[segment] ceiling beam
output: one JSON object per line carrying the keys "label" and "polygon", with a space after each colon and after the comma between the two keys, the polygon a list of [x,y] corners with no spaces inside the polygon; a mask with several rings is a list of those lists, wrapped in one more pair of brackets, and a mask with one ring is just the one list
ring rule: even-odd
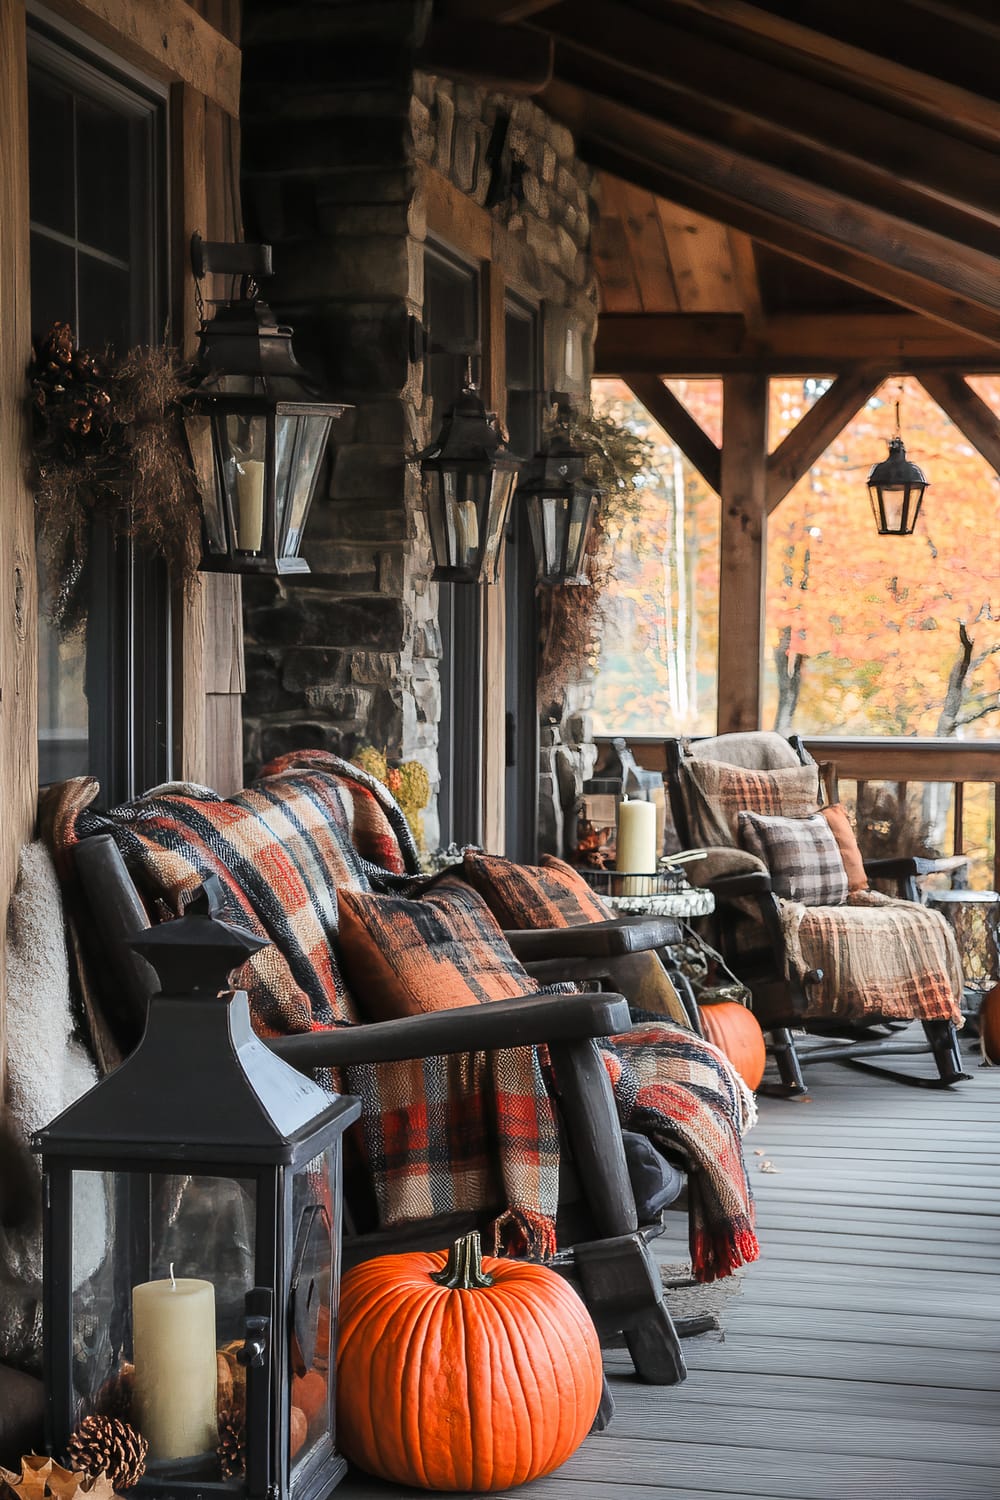
{"label": "ceiling beam", "polygon": [[887,367],[868,367],[844,373],[813,403],[792,430],[768,457],[766,506],[769,515],[823,454],[848,423],[865,404],[889,373]]}
{"label": "ceiling beam", "polygon": [[744,316],[748,338],[756,342],[764,338],[766,321],[752,240],[746,235],[731,228],[728,233],[733,274],[737,296]]}
{"label": "ceiling beam", "polygon": [[448,0],[443,9],[445,13],[461,19],[485,20],[503,24],[523,21],[553,6],[558,0]]}
{"label": "ceiling beam", "polygon": [[886,364],[895,373],[949,364],[984,372],[1000,369],[1000,350],[944,325],[912,313],[810,313],[773,315],[756,333],[741,315],[721,314],[686,315],[601,311],[594,364],[598,375],[622,375],[625,370],[658,375],[689,375],[755,369],[774,374],[834,374],[860,363]]}
{"label": "ceiling beam", "polygon": [[581,154],[592,163],[750,235],[757,240],[898,303],[994,342],[1000,342],[1000,280],[994,260],[845,201],[784,173],[764,171],[730,151],[650,120],[621,105],[587,96],[556,79],[544,96],[547,108],[576,132]]}
{"label": "ceiling beam", "polygon": [[[983,95],[964,84],[941,76],[938,66],[929,72],[901,54],[898,45],[879,49],[870,31],[859,30],[852,36],[842,30],[836,35],[815,25],[816,6],[812,7],[809,25],[802,18],[800,4],[782,14],[746,0],[672,0],[675,8],[696,13],[742,37],[768,42],[802,57],[831,79],[849,77],[875,98],[903,100],[927,114],[961,122],[964,129],[974,130],[988,139],[1000,141],[1000,126],[994,85]],[[824,22],[840,8],[839,4],[824,8]],[[878,10],[878,6],[867,6],[868,21]],[[955,32],[945,55],[955,51]]]}
{"label": "ceiling beam", "polygon": [[958,372],[925,372],[919,376],[920,383],[935,402],[943,410],[996,473],[1000,476],[1000,421],[994,411],[968,384]]}
{"label": "ceiling beam", "polygon": [[[723,141],[743,153],[822,181],[859,200],[975,244],[976,223],[961,228],[962,213],[982,219],[981,234],[992,235],[992,250],[1000,249],[1000,157],[995,151],[958,139],[947,130],[921,122],[824,83],[766,57],[747,58],[745,50],[652,17],[616,0],[600,0],[599,6],[559,7],[547,23],[559,35],[559,75],[589,91],[621,100],[645,114]],[[951,206],[950,222],[941,210]]]}
{"label": "ceiling beam", "polygon": [[720,494],[721,476],[721,451],[679,399],[655,376],[631,374],[623,377],[635,396],[698,472],[713,491]]}
{"label": "ceiling beam", "polygon": [[541,92],[552,79],[554,42],[546,33],[520,26],[473,20],[456,25],[454,21],[445,18],[433,21],[416,58],[417,65],[428,72],[472,81],[495,90],[529,96]]}

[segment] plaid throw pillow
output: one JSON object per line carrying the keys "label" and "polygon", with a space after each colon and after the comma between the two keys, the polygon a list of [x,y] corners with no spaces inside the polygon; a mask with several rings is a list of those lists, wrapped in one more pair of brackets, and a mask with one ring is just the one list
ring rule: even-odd
{"label": "plaid throw pillow", "polygon": [[540,867],[518,864],[502,857],[467,851],[463,861],[463,876],[485,901],[501,927],[514,930],[573,926],[607,919],[614,915],[573,868],[555,856],[543,855]]}
{"label": "plaid throw pillow", "polygon": [[342,962],[351,987],[371,1019],[384,1020],[537,993],[538,987],[514,955],[484,900],[460,878],[446,875],[420,900],[348,890],[340,892],[340,947]]}
{"label": "plaid throw pillow", "polygon": [[834,906],[845,903],[848,890],[847,874],[835,839],[825,818],[820,813],[800,818],[772,817],[741,811],[738,816],[740,837],[743,847],[764,861],[770,873],[775,895],[810,906]]}
{"label": "plaid throw pillow", "polygon": [[694,838],[706,847],[733,847],[739,844],[738,816],[743,810],[764,815],[798,818],[817,812],[818,806],[818,766],[813,764],[768,771],[754,771],[720,762],[689,759],[682,764]]}

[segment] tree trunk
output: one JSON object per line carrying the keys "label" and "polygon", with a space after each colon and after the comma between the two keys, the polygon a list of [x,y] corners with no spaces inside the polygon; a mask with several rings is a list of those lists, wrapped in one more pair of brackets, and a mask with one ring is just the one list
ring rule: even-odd
{"label": "tree trunk", "polygon": [[800,694],[803,657],[799,654],[790,657],[791,626],[785,626],[781,631],[773,654],[778,688],[778,701],[773,729],[786,736],[791,730]]}

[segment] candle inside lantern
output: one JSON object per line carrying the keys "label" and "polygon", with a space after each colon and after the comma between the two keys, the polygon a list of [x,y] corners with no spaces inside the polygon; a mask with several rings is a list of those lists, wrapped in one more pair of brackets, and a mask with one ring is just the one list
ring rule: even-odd
{"label": "candle inside lantern", "polygon": [[616,849],[616,870],[620,872],[650,875],[655,872],[657,862],[656,845],[656,810],[653,803],[623,799],[618,807]]}
{"label": "candle inside lantern", "polygon": [[243,460],[236,463],[236,473],[238,513],[237,518],[237,545],[240,550],[261,551],[263,539],[265,468],[264,462],[254,460]]}
{"label": "candle inside lantern", "polygon": [[172,1265],[170,1278],[138,1284],[132,1291],[134,1367],[134,1391],[139,1427],[149,1444],[149,1457],[155,1460],[172,1460],[196,1456],[214,1449],[217,1443],[217,1372],[214,1286],[209,1281],[191,1278],[174,1278]]}

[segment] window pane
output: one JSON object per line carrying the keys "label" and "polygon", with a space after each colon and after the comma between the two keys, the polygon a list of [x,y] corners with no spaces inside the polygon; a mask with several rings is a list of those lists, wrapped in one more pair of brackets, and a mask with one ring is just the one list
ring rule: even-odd
{"label": "window pane", "polygon": [[75,250],[70,246],[50,239],[39,233],[32,233],[30,242],[32,329],[34,338],[41,338],[56,321],[67,321],[75,325],[76,310],[75,263]]}
{"label": "window pane", "polygon": [[79,342],[92,350],[108,345],[123,353],[134,341],[131,336],[129,303],[131,284],[129,272],[94,258],[81,251],[79,257]]}
{"label": "window pane", "polygon": [[77,106],[78,236],[81,242],[127,262],[130,258],[132,215],[132,185],[130,181],[130,137],[133,126],[130,118],[88,99],[80,99]]}
{"label": "window pane", "polygon": [[75,230],[75,208],[73,182],[73,100],[68,90],[55,81],[33,74],[29,86],[29,107],[32,135],[29,165],[30,185],[30,217],[33,222],[72,237]]}

